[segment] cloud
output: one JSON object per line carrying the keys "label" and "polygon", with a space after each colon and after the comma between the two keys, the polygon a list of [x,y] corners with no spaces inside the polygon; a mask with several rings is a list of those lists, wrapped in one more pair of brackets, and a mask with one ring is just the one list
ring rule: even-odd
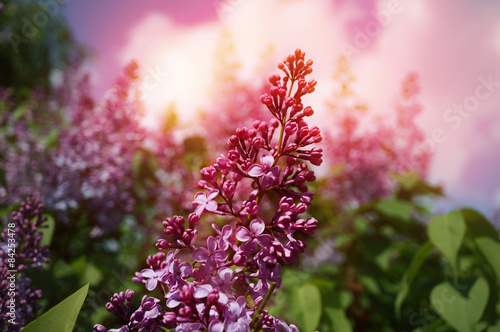
{"label": "cloud", "polygon": [[[227,27],[232,35],[238,57],[242,63],[242,76],[247,79],[255,75],[263,55],[271,44],[273,52],[265,62],[275,64],[296,48],[301,48],[315,62],[313,76],[320,83],[313,99],[307,100],[320,115],[324,112],[324,102],[330,96],[335,60],[342,53],[346,44],[356,48],[351,60],[354,72],[358,75],[357,87],[361,97],[369,102],[373,109],[383,113],[393,110],[393,102],[401,81],[409,71],[416,71],[421,78],[423,113],[419,120],[428,138],[436,127],[443,129],[449,138],[436,146],[435,156],[431,171],[431,180],[452,188],[464,199],[474,191],[480,191],[485,178],[494,177],[493,168],[485,168],[473,177],[466,176],[478,157],[485,163],[500,164],[499,157],[486,154],[474,154],[469,151],[480,150],[491,140],[498,140],[499,134],[489,134],[479,129],[477,124],[485,119],[493,123],[492,133],[498,132],[500,118],[497,114],[500,103],[500,89],[481,101],[474,112],[462,117],[460,126],[455,128],[445,120],[445,113],[474,94],[480,77],[486,78],[490,75],[500,81],[500,24],[500,5],[490,1],[377,0],[364,1],[328,0],[307,1],[303,0],[230,0],[216,3],[219,15],[218,20],[190,26],[177,25],[164,14],[152,13],[131,28],[129,40],[120,57],[124,63],[136,57],[144,68],[163,70],[169,73],[153,92],[146,106],[154,114],[160,114],[171,101],[176,101],[183,114],[194,117],[197,109],[208,102],[214,64],[215,46],[222,30]],[[364,44],[358,43],[363,39],[362,34],[366,36]]]}

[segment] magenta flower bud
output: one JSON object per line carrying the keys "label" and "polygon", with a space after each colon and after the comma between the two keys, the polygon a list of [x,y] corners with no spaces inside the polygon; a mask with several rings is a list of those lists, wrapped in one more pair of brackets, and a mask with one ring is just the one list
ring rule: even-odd
{"label": "magenta flower bud", "polygon": [[243,251],[237,251],[233,257],[233,261],[234,265],[239,266],[245,266],[248,259],[246,255],[245,255]]}
{"label": "magenta flower bud", "polygon": [[108,331],[104,326],[100,324],[96,324],[93,328],[94,328],[94,331],[99,332],[108,332]]}
{"label": "magenta flower bud", "polygon": [[312,116],[314,114],[314,110],[309,106],[307,106],[303,111],[303,115],[307,117]]}
{"label": "magenta flower bud", "polygon": [[182,236],[182,238],[185,244],[190,244],[193,242],[197,235],[197,230],[190,229],[186,229],[188,230],[185,230]]}
{"label": "magenta flower bud", "polygon": [[156,245],[157,249],[160,251],[164,251],[170,248],[172,248],[171,244],[165,239],[158,239]]}
{"label": "magenta flower bud", "polygon": [[242,180],[243,178],[243,176],[237,173],[233,173],[233,180],[236,182],[238,182]]}
{"label": "magenta flower bud", "polygon": [[199,188],[204,188],[206,187],[208,183],[204,180],[199,180],[197,184]]}
{"label": "magenta flower bud", "polygon": [[252,128],[253,129],[249,129],[248,132],[248,137],[252,139],[253,138],[256,136],[257,132],[256,130]]}
{"label": "magenta flower bud", "polygon": [[277,86],[279,81],[281,80],[279,79],[281,79],[279,75],[275,74],[274,74],[268,77],[270,78],[268,78],[269,82],[274,86]]}
{"label": "magenta flower bud", "polygon": [[228,180],[224,182],[223,186],[223,190],[226,195],[226,196],[230,197],[234,195],[236,187],[234,181]]}
{"label": "magenta flower bud", "polygon": [[194,299],[194,286],[191,284],[186,284],[184,285],[183,285],[181,290],[179,293],[179,298],[182,302],[189,303],[193,301]]}
{"label": "magenta flower bud", "polygon": [[237,147],[239,143],[239,140],[237,136],[236,135],[232,135],[228,140],[228,142],[227,142],[230,147],[233,148]]}
{"label": "magenta flower bud", "polygon": [[323,149],[321,148],[319,148],[315,147],[311,149],[311,156],[318,158],[321,158],[322,156]]}
{"label": "magenta flower bud", "polygon": [[295,183],[293,184],[298,185],[302,184],[306,182],[306,180],[303,174],[299,174],[295,177],[294,182]]}
{"label": "magenta flower bud", "polygon": [[228,153],[227,157],[232,161],[237,161],[240,157],[240,153],[236,150],[230,150]]}
{"label": "magenta flower bud", "polygon": [[173,312],[166,312],[163,316],[163,322],[166,326],[167,328],[171,328],[175,326],[177,318],[176,314]]}
{"label": "magenta flower bud", "polygon": [[265,94],[260,97],[261,103],[265,105],[270,108],[271,106],[272,108],[273,103],[272,98],[267,94]]}
{"label": "magenta flower bud", "polygon": [[292,123],[288,123],[285,125],[285,129],[284,129],[286,134],[290,136],[294,134],[297,130],[297,124],[293,122]]}
{"label": "magenta flower bud", "polygon": [[295,221],[293,225],[294,229],[299,230],[303,230],[304,227],[306,223],[304,219],[299,219]]}
{"label": "magenta flower bud", "polygon": [[110,302],[109,302],[107,303],[106,303],[105,307],[107,311],[113,314],[114,314],[116,310],[114,305]]}
{"label": "magenta flower bud", "polygon": [[275,86],[273,86],[272,88],[271,86],[270,93],[272,97],[278,97],[279,93],[279,89],[280,91],[279,87]]}
{"label": "magenta flower bud", "polygon": [[190,213],[188,217],[188,222],[191,228],[195,225],[200,221],[200,216],[195,213]]}
{"label": "magenta flower bud", "polygon": [[306,181],[311,182],[315,181],[316,179],[316,177],[314,171],[309,171],[305,173],[304,176],[306,180]]}
{"label": "magenta flower bud", "polygon": [[304,203],[309,206],[311,204],[314,194],[310,192],[305,192],[301,194],[300,201]]}
{"label": "magenta flower bud", "polygon": [[304,230],[303,230],[305,233],[310,235],[314,233],[317,228],[318,222],[315,218],[311,217],[307,220],[307,221],[304,227]]}
{"label": "magenta flower bud", "polygon": [[[225,169],[229,168],[228,162],[229,162],[227,158],[223,157],[218,157],[216,161],[216,167],[217,165],[220,170],[227,170]],[[215,181],[216,179],[216,175],[215,178],[212,180]]]}
{"label": "magenta flower bud", "polygon": [[252,144],[255,149],[259,149],[263,147],[265,143],[264,139],[260,137],[255,137],[252,142]]}
{"label": "magenta flower bud", "polygon": [[259,120],[255,120],[253,123],[253,127],[256,129],[258,129],[261,123],[261,121]]}
{"label": "magenta flower bud", "polygon": [[299,132],[299,136],[303,138],[308,136],[309,132],[309,129],[306,127],[302,127]]}
{"label": "magenta flower bud", "polygon": [[[214,166],[207,166],[209,167],[204,167],[200,172],[204,180],[211,182],[215,181],[217,178],[217,171]],[[223,163],[222,160],[221,163]]]}
{"label": "magenta flower bud", "polygon": [[316,136],[320,134],[320,129],[316,126],[315,126],[311,128],[310,131],[310,135],[312,136]]}
{"label": "magenta flower bud", "polygon": [[188,318],[192,316],[192,310],[189,306],[185,306],[179,309],[179,315],[184,318]]}
{"label": "magenta flower bud", "polygon": [[288,144],[285,150],[285,153],[290,153],[296,151],[298,149],[298,145],[295,143],[290,143],[292,144]]}
{"label": "magenta flower bud", "polygon": [[237,138],[238,137],[242,139],[245,139],[247,137],[248,133],[248,129],[245,127],[241,127],[243,128],[238,128],[236,131]]}
{"label": "magenta flower bud", "polygon": [[299,214],[300,214],[304,213],[307,209],[307,205],[303,203],[298,203],[295,208],[296,212]]}
{"label": "magenta flower bud", "polygon": [[265,122],[261,122],[258,128],[259,132],[263,134],[265,134],[268,130],[269,127],[267,123]]}
{"label": "magenta flower bud", "polygon": [[282,99],[286,97],[287,91],[285,88],[280,88],[279,91],[279,97]]}
{"label": "magenta flower bud", "polygon": [[208,294],[207,299],[207,304],[209,307],[218,303],[219,299],[219,291],[216,289],[214,289]]}
{"label": "magenta flower bud", "polygon": [[274,118],[270,120],[270,123],[272,127],[276,129],[277,128],[279,127],[279,121],[276,119]]}
{"label": "magenta flower bud", "polygon": [[125,294],[125,297],[129,302],[133,300],[135,296],[135,292],[133,290],[129,289],[128,289]]}

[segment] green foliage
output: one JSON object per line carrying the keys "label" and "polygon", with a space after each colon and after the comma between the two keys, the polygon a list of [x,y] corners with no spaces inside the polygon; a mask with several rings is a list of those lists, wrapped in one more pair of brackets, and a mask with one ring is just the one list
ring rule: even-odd
{"label": "green foliage", "polygon": [[465,234],[466,225],[460,212],[455,211],[445,215],[435,216],[430,222],[428,228],[428,233],[430,240],[436,248],[440,249],[443,254],[449,261],[452,266],[457,270],[457,255]]}
{"label": "green foliage", "polygon": [[320,319],[322,308],[321,295],[317,286],[311,283],[306,283],[294,290],[291,295],[290,310],[290,314],[294,316],[298,324],[304,328],[304,332],[315,331],[318,325]]}
{"label": "green foliage", "polygon": [[[416,177],[405,176],[397,178],[401,182],[393,197],[368,203],[354,211],[324,220],[320,230],[311,241],[316,241],[316,253],[325,252],[325,244],[330,246],[327,257],[315,263],[316,256],[305,258],[300,272],[294,266],[292,272],[285,269],[283,280],[284,295],[277,297],[271,311],[297,323],[300,329],[310,330],[311,323],[306,323],[302,318],[308,310],[298,315],[298,290],[307,287],[302,303],[314,300],[315,296],[310,285],[315,285],[321,295],[320,317],[316,329],[322,331],[488,331],[495,331],[499,329],[500,305],[500,261],[497,256],[500,251],[499,233],[485,217],[473,209],[462,209],[432,217],[423,203],[422,196],[434,197],[442,195],[441,189],[432,187]],[[320,213],[328,208],[328,202],[317,196],[315,209]],[[311,320],[317,316],[307,314]]]}
{"label": "green foliage", "polygon": [[476,326],[482,316],[488,300],[489,290],[488,284],[484,278],[478,278],[469,292],[467,297],[462,296],[452,285],[447,282],[442,283],[433,288],[430,298],[433,307],[447,323],[459,332],[471,332],[476,331]]}
{"label": "green foliage", "polygon": [[87,284],[51,309],[39,318],[34,321],[24,328],[23,331],[30,332],[36,332],[40,331],[49,332],[72,332],[74,326],[83,303],[88,293],[89,285]]}
{"label": "green foliage", "polygon": [[0,76],[0,86],[12,88],[14,92],[14,97],[18,100],[29,95],[31,89],[40,89],[46,92],[51,91],[51,76],[68,68],[74,61],[82,56],[85,52],[75,42],[62,14],[63,6],[56,1],[47,11],[35,1],[17,0],[7,0],[2,1],[4,9],[0,16]]}

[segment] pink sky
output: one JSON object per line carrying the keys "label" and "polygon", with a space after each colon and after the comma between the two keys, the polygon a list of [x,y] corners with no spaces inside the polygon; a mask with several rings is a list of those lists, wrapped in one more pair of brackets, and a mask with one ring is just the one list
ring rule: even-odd
{"label": "pink sky", "polygon": [[[500,201],[500,2],[483,0],[394,0],[390,1],[374,0],[285,0],[176,1],[172,0],[124,1],[71,0],[65,8],[66,15],[77,39],[95,50],[96,58],[88,65],[95,74],[96,93],[101,93],[110,86],[124,64],[133,59],[137,59],[149,80],[146,103],[150,119],[155,119],[173,100],[186,116],[183,122],[188,123],[196,116],[196,111],[208,101],[213,70],[215,45],[224,26],[233,34],[236,49],[243,65],[243,80],[252,76],[264,56],[272,65],[296,48],[302,48],[315,62],[314,76],[319,82],[316,98],[309,101],[320,115],[329,91],[336,58],[344,52],[351,54],[351,63],[358,78],[358,93],[376,110],[390,109],[402,78],[410,71],[416,71],[421,78],[423,113],[419,121],[435,151],[430,177],[432,182],[443,185],[454,203],[477,207],[489,214]],[[430,141],[437,129],[445,138],[438,142]]]}

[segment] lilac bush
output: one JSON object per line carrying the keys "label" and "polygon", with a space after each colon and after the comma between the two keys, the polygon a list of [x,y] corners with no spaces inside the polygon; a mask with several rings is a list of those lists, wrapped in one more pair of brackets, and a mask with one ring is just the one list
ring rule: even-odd
{"label": "lilac bush", "polygon": [[[132,312],[131,305],[135,293],[131,290],[115,294],[105,308],[123,321],[123,327],[109,331],[152,331],[161,327],[178,331],[297,331],[296,327],[271,316],[264,310],[269,299],[280,285],[282,265],[296,262],[298,255],[304,252],[306,245],[300,233],[314,234],[318,221],[306,213],[314,194],[309,192],[307,183],[315,180],[314,171],[309,169],[310,165],[319,166],[322,162],[322,148],[311,146],[323,140],[319,128],[309,126],[305,119],[314,113],[311,107],[303,107],[302,97],[315,91],[316,80],[306,80],[306,76],[312,72],[312,60],[305,60],[305,53],[298,49],[277,66],[285,76],[274,75],[269,78],[271,85],[269,92],[261,96],[261,100],[274,118],[269,121],[254,121],[253,128],[241,127],[228,140],[229,152],[217,158],[215,163],[201,170],[201,179],[197,184],[204,190],[194,195],[193,210],[187,218],[176,216],[163,220],[164,236],[155,243],[160,252],[146,259],[148,267],[135,274],[134,282],[144,283],[147,290],[162,293],[163,299],[145,295],[138,309]],[[215,233],[204,239],[198,238],[198,229],[202,218],[210,222]],[[93,330],[99,332],[108,331],[104,326],[97,324]]]}
{"label": "lilac bush", "polygon": [[[43,205],[36,199],[27,198],[20,206],[18,211],[12,213],[11,218],[7,218],[5,227],[1,234],[0,266],[0,274],[1,278],[0,287],[0,331],[18,331],[30,321],[37,317],[37,311],[42,307],[35,302],[42,298],[42,292],[31,285],[31,280],[25,272],[35,269],[40,270],[44,269],[44,264],[49,264],[49,246],[40,246],[43,234],[41,231],[47,219],[42,216]],[[11,307],[15,308],[15,320],[11,315]],[[13,291],[11,288],[11,280],[15,286]]]}
{"label": "lilac bush", "polygon": [[330,197],[334,202],[336,211],[344,211],[349,208],[355,208],[372,200],[389,196],[396,186],[396,182],[389,175],[390,173],[401,175],[409,171],[417,173],[422,179],[426,176],[431,156],[430,151],[423,146],[424,134],[415,121],[422,109],[421,105],[418,100],[420,90],[417,74],[409,73],[402,83],[400,93],[395,104],[396,112],[390,119],[371,118],[368,112],[368,106],[361,102],[352,88],[352,84],[355,79],[351,72],[346,59],[341,58],[334,78],[339,84],[339,88],[334,95],[334,102],[329,104],[333,114],[331,122],[333,129],[325,135],[328,148],[325,152],[325,157],[333,169],[332,174],[325,180],[325,185],[320,188],[320,197]]}

